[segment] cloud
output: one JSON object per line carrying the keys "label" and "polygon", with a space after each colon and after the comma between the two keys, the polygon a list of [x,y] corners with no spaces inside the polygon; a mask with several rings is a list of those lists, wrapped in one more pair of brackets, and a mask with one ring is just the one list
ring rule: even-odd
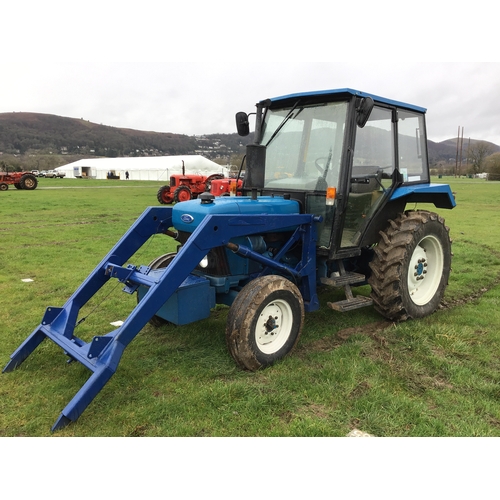
{"label": "cloud", "polygon": [[500,63],[409,63],[373,62],[362,64],[355,62],[250,62],[239,60],[234,62],[221,60],[204,62],[102,62],[17,63],[10,66],[9,77],[0,80],[0,112],[27,111],[47,113],[80,118],[112,126],[154,131],[188,134],[231,133],[235,131],[234,115],[238,110],[253,111],[255,102],[265,98],[301,91],[349,87],[428,108],[428,134],[430,139],[438,141],[456,136],[458,126],[464,127],[464,136],[500,143],[500,100],[496,97],[500,82]]}

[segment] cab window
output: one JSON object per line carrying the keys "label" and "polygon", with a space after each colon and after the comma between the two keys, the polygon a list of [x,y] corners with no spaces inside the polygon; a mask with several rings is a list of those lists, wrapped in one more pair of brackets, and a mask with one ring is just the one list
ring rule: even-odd
{"label": "cab window", "polygon": [[425,141],[425,128],[424,115],[404,110],[398,110],[398,120],[397,124],[398,134],[399,170],[402,175],[405,183],[428,181],[428,174],[425,166],[427,163],[427,151]]}

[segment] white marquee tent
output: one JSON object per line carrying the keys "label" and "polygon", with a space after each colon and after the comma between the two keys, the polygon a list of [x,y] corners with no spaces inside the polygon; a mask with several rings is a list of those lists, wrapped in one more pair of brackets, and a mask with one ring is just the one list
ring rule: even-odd
{"label": "white marquee tent", "polygon": [[228,167],[222,166],[200,155],[186,155],[182,156],[140,157],[102,158],[83,159],[57,168],[54,170],[65,172],[67,178],[82,178],[105,179],[111,176],[125,181],[127,171],[131,180],[151,180],[168,182],[172,174],[181,174],[184,166],[185,174],[195,174],[208,175],[219,173],[228,176],[229,172]]}

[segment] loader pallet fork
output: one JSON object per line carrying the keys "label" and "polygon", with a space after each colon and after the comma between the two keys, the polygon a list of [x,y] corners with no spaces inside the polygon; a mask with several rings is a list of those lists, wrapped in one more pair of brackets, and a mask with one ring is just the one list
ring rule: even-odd
{"label": "loader pallet fork", "polygon": [[[3,372],[9,372],[17,368],[47,337],[62,349],[71,360],[79,362],[93,373],[63,410],[53,426],[52,431],[60,430],[77,419],[102,389],[116,371],[122,355],[128,345],[174,292],[190,285],[192,281],[205,279],[190,274],[212,247],[227,246],[233,251],[250,258],[258,259],[265,265],[262,275],[274,271],[285,272],[301,283],[301,291],[305,309],[310,311],[320,308],[316,293],[315,223],[319,221],[316,216],[293,214],[264,217],[257,215],[209,215],[199,225],[168,267],[160,274],[148,275],[150,267],[123,266],[152,235],[167,232],[172,225],[172,207],[149,207],[120,240],[69,299],[63,307],[48,307],[40,324],[12,355]],[[89,342],[85,342],[74,335],[80,309],[113,277],[125,285],[123,291],[133,294],[141,285],[150,289],[120,327],[104,335],[97,335]],[[261,257],[243,246],[233,245],[229,239],[264,231],[278,231],[296,226],[290,241],[290,245],[302,239],[303,253],[301,261],[292,268],[276,260]]]}

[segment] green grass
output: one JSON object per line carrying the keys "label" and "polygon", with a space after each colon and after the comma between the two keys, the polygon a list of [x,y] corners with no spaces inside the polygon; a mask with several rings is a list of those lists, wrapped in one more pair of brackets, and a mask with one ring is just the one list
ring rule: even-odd
{"label": "green grass", "polygon": [[[453,211],[440,210],[452,232],[454,259],[444,307],[429,318],[395,325],[385,321],[371,307],[341,315],[324,306],[341,295],[338,291],[321,291],[321,311],[307,315],[301,341],[292,355],[271,368],[253,374],[238,369],[226,350],[224,334],[227,308],[219,306],[207,320],[182,327],[167,326],[158,329],[148,324],[126,350],[114,376],[76,422],[56,434],[64,436],[344,436],[354,427],[378,436],[500,436],[500,230],[500,183],[478,180],[446,178],[456,195],[458,205]],[[0,362],[4,367],[13,351],[39,324],[47,305],[61,306],[148,205],[158,205],[156,195],[160,182],[41,179],[37,191],[10,190],[0,193],[0,307]],[[61,349],[46,340],[15,372],[0,375],[0,436],[47,436],[60,412],[90,375],[79,363],[67,364]],[[85,307],[88,319],[78,327],[78,336],[86,339],[111,330],[109,322],[124,318],[135,304],[135,297],[122,293],[119,286],[111,285]],[[175,244],[167,237],[157,236],[131,260],[136,264],[146,264],[159,255],[175,249]],[[35,280],[29,284],[21,281],[23,277]],[[358,291],[369,294],[365,286]]]}

